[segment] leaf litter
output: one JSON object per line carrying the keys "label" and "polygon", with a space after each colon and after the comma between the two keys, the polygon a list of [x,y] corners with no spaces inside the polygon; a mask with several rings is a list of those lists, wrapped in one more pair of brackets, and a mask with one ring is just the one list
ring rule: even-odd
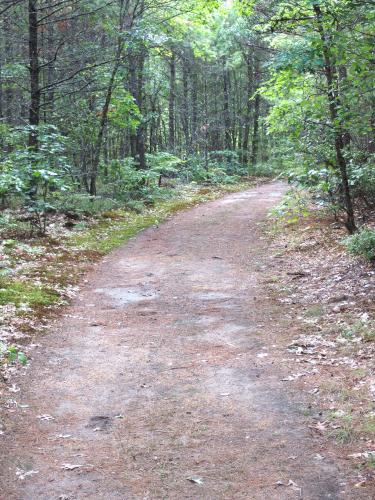
{"label": "leaf litter", "polygon": [[[360,458],[373,461],[372,452],[365,451],[375,447],[375,364],[375,270],[373,264],[349,256],[341,243],[346,234],[344,228],[332,232],[329,216],[318,207],[313,206],[310,216],[291,226],[284,225],[272,230],[271,250],[275,264],[266,272],[269,276],[265,283],[277,300],[290,306],[290,318],[293,318],[292,338],[287,339],[284,348],[287,355],[282,361],[290,372],[282,381],[296,384],[306,393],[310,403],[312,415],[318,412],[322,417],[319,422],[309,425],[312,431],[323,436],[336,439],[346,448],[348,458],[354,461]],[[374,467],[370,467],[363,476],[357,473],[361,487],[375,480]],[[306,369],[296,370],[296,366],[304,367],[311,366],[312,370]]]}

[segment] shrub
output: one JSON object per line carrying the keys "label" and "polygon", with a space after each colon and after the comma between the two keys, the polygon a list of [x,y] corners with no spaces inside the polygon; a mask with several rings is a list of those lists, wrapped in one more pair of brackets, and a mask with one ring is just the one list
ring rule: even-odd
{"label": "shrub", "polygon": [[94,197],[86,193],[80,193],[72,194],[68,193],[63,196],[57,195],[54,205],[58,211],[67,212],[71,212],[79,214],[85,214],[96,215],[108,211],[120,208],[121,204],[117,201],[110,198],[100,197],[101,196]]}
{"label": "shrub", "polygon": [[355,234],[344,239],[344,243],[349,252],[354,255],[365,257],[366,259],[371,261],[375,259],[375,230],[371,229],[363,229]]}

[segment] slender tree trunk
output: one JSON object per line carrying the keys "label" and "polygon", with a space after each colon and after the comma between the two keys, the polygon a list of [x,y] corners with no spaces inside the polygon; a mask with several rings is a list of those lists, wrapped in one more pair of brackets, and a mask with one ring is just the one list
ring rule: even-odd
{"label": "slender tree trunk", "polygon": [[[9,65],[12,61],[13,57],[13,45],[11,41],[12,34],[11,34],[9,18],[6,16],[3,21],[4,44],[4,63]],[[4,91],[3,112],[5,120],[8,125],[12,124],[14,119],[12,111],[13,96],[13,92],[12,87],[9,83],[9,81],[6,81]]]}
{"label": "slender tree trunk", "polygon": [[204,83],[204,125],[202,129],[204,142],[204,149],[205,167],[207,171],[209,167],[209,154],[208,149],[209,129],[208,106],[208,100],[207,77],[207,73],[205,70]]}
{"label": "slender tree trunk", "polygon": [[172,51],[172,55],[169,62],[170,66],[169,93],[169,148],[171,152],[175,152],[175,111],[176,89],[176,58],[174,53]]}
{"label": "slender tree trunk", "polygon": [[344,155],[345,143],[345,131],[339,117],[339,111],[341,104],[340,100],[334,80],[336,75],[336,71],[333,63],[331,57],[326,34],[323,22],[323,14],[320,5],[315,4],[314,7],[318,29],[322,43],[322,49],[324,61],[324,69],[327,85],[327,97],[329,105],[329,110],[331,122],[334,129],[334,142],[336,154],[336,158],[341,178],[345,209],[347,215],[346,226],[350,235],[356,231],[356,227],[353,203],[350,190],[346,160]]}
{"label": "slender tree trunk", "polygon": [[[2,124],[4,120],[4,106],[3,99],[4,101],[3,94],[3,55],[1,51],[0,56],[0,123]],[[2,147],[4,145],[0,144],[1,148]]]}
{"label": "slender tree trunk", "polygon": [[[110,77],[106,92],[104,105],[103,105],[100,117],[99,128],[94,151],[94,155],[91,167],[90,178],[90,186],[89,191],[92,196],[96,196],[97,192],[97,178],[100,161],[101,152],[102,152],[103,139],[108,119],[109,106],[111,101],[117,74],[121,63],[124,45],[123,42],[122,35],[119,35],[117,42],[117,46],[114,65]],[[124,0],[120,0],[119,29],[120,33],[122,31],[124,24],[124,15],[123,8]]]}
{"label": "slender tree trunk", "polygon": [[[49,88],[50,89],[47,94],[47,102],[46,106],[47,120],[51,120],[54,109],[54,91],[53,84],[55,72],[54,50],[55,28],[54,23],[50,22],[47,28],[47,52],[49,60],[47,67],[47,76],[46,80]],[[52,10],[52,2],[49,2],[50,7]]]}
{"label": "slender tree trunk", "polygon": [[[140,54],[138,67],[137,84],[137,103],[141,113],[143,109],[144,89],[144,69],[146,57],[146,51],[145,47],[143,47]],[[147,169],[146,159],[145,142],[145,133],[146,131],[144,122],[138,126],[137,133],[137,152],[139,163],[139,167],[142,171]]]}
{"label": "slender tree trunk", "polygon": [[29,0],[28,5],[29,27],[29,61],[30,83],[30,95],[29,118],[30,131],[29,134],[29,149],[38,150],[38,132],[37,128],[40,122],[40,97],[41,97],[39,81],[40,73],[40,69],[38,53],[38,0]]}
{"label": "slender tree trunk", "polygon": [[224,134],[225,140],[224,142],[226,150],[232,150],[231,137],[231,133],[230,129],[231,125],[230,115],[229,100],[229,84],[230,86],[229,72],[226,66],[226,62],[225,58],[222,59],[223,69],[223,105],[224,127]]}
{"label": "slender tree trunk", "polygon": [[[90,187],[89,191],[92,196],[96,196],[97,192],[97,176],[100,162],[100,158],[102,149],[104,133],[108,118],[108,113],[113,91],[116,77],[119,68],[120,62],[120,54],[118,49],[117,59],[113,68],[110,79],[107,89],[104,104],[102,109],[101,114],[98,133],[95,146],[94,155],[90,176]],[[122,47],[122,40],[121,45]]]}
{"label": "slender tree trunk", "polygon": [[182,111],[181,109],[182,124],[185,141],[185,149],[187,154],[189,154],[190,150],[189,124],[189,113],[190,115],[189,106],[189,69],[187,60],[184,57],[182,69],[183,88]]}
{"label": "slender tree trunk", "polygon": [[252,166],[256,165],[258,161],[259,139],[259,129],[260,107],[260,96],[258,92],[255,97],[254,108],[253,126],[252,149],[251,162]]}
{"label": "slender tree trunk", "polygon": [[258,160],[259,140],[259,130],[260,108],[261,100],[260,95],[258,91],[260,82],[260,63],[259,59],[255,53],[254,56],[254,74],[253,78],[255,86],[256,93],[254,102],[253,121],[252,151],[251,159],[251,163],[253,167],[257,164]]}
{"label": "slender tree trunk", "polygon": [[[143,104],[143,78],[145,59],[146,55],[144,46],[136,53],[132,50],[128,51],[129,62],[130,90],[140,111],[142,112]],[[143,122],[137,128],[136,132],[131,134],[130,143],[131,141],[131,152],[133,157],[138,163],[139,169],[144,170],[147,168],[146,161],[144,131],[145,131]]]}
{"label": "slender tree trunk", "polygon": [[194,59],[194,67],[192,73],[192,83],[191,81],[192,86],[191,90],[192,110],[192,129],[191,133],[192,139],[192,149],[197,151],[198,128],[198,91],[199,93],[198,84],[198,72],[197,63]]}
{"label": "slender tree trunk", "polygon": [[244,119],[244,131],[242,147],[243,153],[242,160],[245,165],[247,165],[249,160],[249,141],[251,121],[252,103],[251,99],[253,91],[253,75],[252,58],[249,52],[246,56],[247,82],[246,93],[246,105]]}

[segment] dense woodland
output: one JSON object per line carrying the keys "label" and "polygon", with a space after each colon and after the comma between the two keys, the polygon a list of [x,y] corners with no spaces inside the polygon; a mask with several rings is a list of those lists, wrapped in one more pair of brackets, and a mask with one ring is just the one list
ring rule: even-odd
{"label": "dense woodland", "polygon": [[375,103],[374,82],[374,2],[363,0],[300,0],[292,2],[277,0],[243,1],[157,0],[2,0],[0,6],[0,192],[5,225],[9,207],[22,207],[30,216],[39,233],[45,231],[45,213],[75,207],[95,198],[131,204],[136,199],[152,202],[166,179],[177,179],[181,182],[213,183],[234,182],[242,176],[253,174],[283,174],[313,191],[317,200],[328,205],[340,218],[343,213],[348,232],[355,233],[364,209],[373,208],[375,187],[374,152]]}

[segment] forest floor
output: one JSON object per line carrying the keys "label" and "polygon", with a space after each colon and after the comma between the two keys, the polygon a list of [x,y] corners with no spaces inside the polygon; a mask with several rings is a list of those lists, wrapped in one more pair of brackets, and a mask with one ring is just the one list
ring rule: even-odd
{"label": "forest floor", "polygon": [[[318,396],[326,380],[317,378],[311,388],[308,379],[324,375],[321,360],[329,355],[298,340],[306,327],[322,325],[304,321],[321,319],[327,298],[318,286],[318,260],[313,267],[312,254],[304,261],[298,253],[314,246],[288,248],[290,235],[277,236],[271,245],[263,227],[270,208],[279,202],[287,187],[281,183],[270,183],[180,212],[158,227],[151,227],[105,258],[91,271],[78,297],[34,347],[31,366],[13,377],[10,392],[14,404],[9,404],[0,443],[0,499],[151,499],[155,498],[228,499],[373,499],[375,490],[364,455],[373,443],[364,436],[338,444],[329,432],[341,429],[344,409],[334,407],[339,421],[336,428],[313,399]],[[351,301],[342,296],[338,298],[328,315],[343,313]],[[340,363],[325,375],[339,383],[346,365]],[[306,278],[305,285],[297,289],[284,287],[285,279],[295,283]],[[364,367],[356,377],[369,383]]]}

